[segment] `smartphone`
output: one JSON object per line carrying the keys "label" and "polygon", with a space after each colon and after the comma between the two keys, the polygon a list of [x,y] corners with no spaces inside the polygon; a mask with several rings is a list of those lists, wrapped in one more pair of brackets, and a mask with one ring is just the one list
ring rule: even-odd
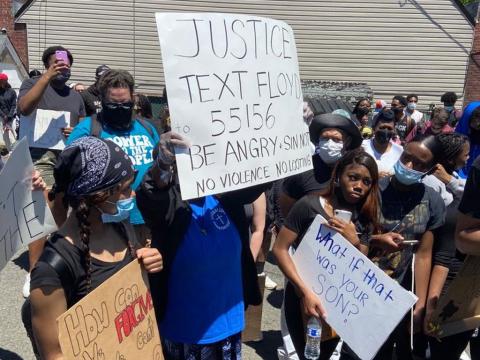
{"label": "smartphone", "polygon": [[410,245],[417,245],[419,242],[419,240],[405,240],[401,242],[401,244]]}
{"label": "smartphone", "polygon": [[352,214],[350,211],[342,210],[334,210],[334,216],[348,223],[351,221]]}
{"label": "smartphone", "polygon": [[59,61],[60,61],[64,63],[65,64],[70,65],[69,59],[68,56],[67,51],[58,50],[55,52],[56,60]]}

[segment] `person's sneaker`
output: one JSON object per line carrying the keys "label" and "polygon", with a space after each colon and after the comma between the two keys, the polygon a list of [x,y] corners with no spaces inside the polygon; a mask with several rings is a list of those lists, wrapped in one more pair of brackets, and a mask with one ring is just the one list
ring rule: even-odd
{"label": "person's sneaker", "polygon": [[273,290],[277,288],[278,284],[271,279],[270,279],[268,275],[267,275],[265,279],[265,288],[269,290]]}
{"label": "person's sneaker", "polygon": [[30,273],[28,273],[25,278],[25,280],[22,291],[23,295],[24,298],[28,298],[30,294]]}

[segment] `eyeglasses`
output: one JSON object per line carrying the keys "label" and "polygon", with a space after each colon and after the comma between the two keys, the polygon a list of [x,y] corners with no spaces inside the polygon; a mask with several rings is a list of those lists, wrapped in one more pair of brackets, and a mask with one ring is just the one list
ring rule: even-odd
{"label": "eyeglasses", "polygon": [[115,102],[108,102],[104,103],[104,106],[111,110],[115,110],[121,108],[125,110],[129,110],[133,108],[134,103],[130,101],[128,102],[119,103]]}

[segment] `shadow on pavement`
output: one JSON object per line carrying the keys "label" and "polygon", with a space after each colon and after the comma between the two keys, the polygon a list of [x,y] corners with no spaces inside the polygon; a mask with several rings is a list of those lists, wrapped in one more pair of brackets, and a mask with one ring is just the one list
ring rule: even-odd
{"label": "shadow on pavement", "polygon": [[0,359],[5,360],[23,360],[20,356],[15,353],[5,349],[1,348],[0,349]]}
{"label": "shadow on pavement", "polygon": [[266,299],[271,306],[277,309],[280,309],[282,305],[283,299],[284,290],[282,289],[278,290],[273,290],[267,295]]}
{"label": "shadow on pavement", "polygon": [[277,330],[271,330],[267,331],[262,331],[263,336],[263,340],[256,342],[251,341],[245,344],[255,350],[256,354],[262,359],[277,359],[277,348],[282,345],[282,340],[281,331]]}
{"label": "shadow on pavement", "polygon": [[[28,251],[29,250],[25,251],[17,257],[18,258],[13,259],[13,263],[19,267],[28,272],[29,266]],[[4,359],[2,358],[0,358],[0,359]]]}

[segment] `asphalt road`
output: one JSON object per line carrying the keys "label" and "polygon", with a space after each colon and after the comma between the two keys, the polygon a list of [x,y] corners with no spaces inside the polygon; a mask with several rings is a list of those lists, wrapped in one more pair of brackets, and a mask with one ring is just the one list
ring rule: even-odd
{"label": "asphalt road", "polygon": [[[35,360],[30,343],[23,326],[20,313],[23,302],[22,290],[28,261],[26,250],[22,248],[0,273],[0,289],[2,295],[0,299],[0,360]],[[243,348],[243,359],[251,360],[264,359],[277,359],[276,350],[281,344],[280,326],[279,321],[283,289],[272,291],[265,290],[264,305],[262,321],[263,341],[246,343]],[[265,272],[283,288],[283,277],[277,267],[267,262]]]}

